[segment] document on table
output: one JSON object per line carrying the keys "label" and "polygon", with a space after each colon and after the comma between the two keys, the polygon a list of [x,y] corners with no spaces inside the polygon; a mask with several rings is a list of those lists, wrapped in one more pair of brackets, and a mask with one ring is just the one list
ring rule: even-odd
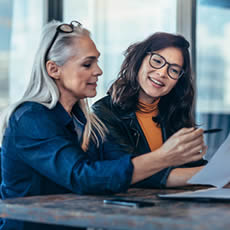
{"label": "document on table", "polygon": [[194,191],[189,191],[171,194],[160,194],[156,195],[160,198],[167,199],[183,199],[181,200],[188,199],[199,199],[200,202],[202,199],[206,201],[213,200],[221,200],[226,201],[226,200],[230,201],[230,189],[228,188],[208,188],[210,189],[206,189]]}
{"label": "document on table", "polygon": [[230,133],[223,143],[219,148],[206,166],[191,178],[188,182],[188,183],[193,184],[206,184],[215,186],[218,188],[220,188],[230,182]]}
{"label": "document on table", "polygon": [[187,183],[194,184],[202,184],[202,185],[206,184],[216,186],[217,188],[206,189],[195,191],[178,193],[174,194],[158,194],[158,197],[164,199],[196,199],[203,200],[201,199],[208,200],[206,199],[215,200],[225,200],[223,201],[230,200],[230,188],[221,188],[225,185],[230,182],[230,133],[226,139],[216,152],[207,165],[190,179]]}

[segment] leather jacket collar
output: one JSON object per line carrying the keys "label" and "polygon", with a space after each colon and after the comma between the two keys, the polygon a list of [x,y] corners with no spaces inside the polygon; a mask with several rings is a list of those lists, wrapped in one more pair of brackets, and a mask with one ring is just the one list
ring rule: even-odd
{"label": "leather jacket collar", "polygon": [[[130,140],[138,153],[145,153],[151,151],[147,141],[141,128],[136,116],[136,114],[134,111],[130,112],[127,112],[116,107],[112,105],[111,98],[112,97],[108,96],[110,100],[111,105],[111,109],[114,113],[118,115],[121,120],[127,125],[125,126],[129,128],[128,129],[127,135],[128,135]],[[167,138],[166,130],[164,124],[161,123],[160,127],[161,126],[163,141],[164,142],[166,141],[168,137]]]}

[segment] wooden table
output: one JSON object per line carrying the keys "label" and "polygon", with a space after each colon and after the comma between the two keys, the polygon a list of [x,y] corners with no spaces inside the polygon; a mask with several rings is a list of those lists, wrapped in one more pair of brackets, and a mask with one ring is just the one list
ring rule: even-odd
{"label": "wooden table", "polygon": [[[73,194],[58,195],[40,196],[11,199],[0,202],[0,216],[5,218],[30,221],[35,222],[73,226],[110,229],[119,230],[128,230],[130,229],[141,230],[219,230],[230,229],[230,203],[225,202],[197,202],[185,201],[161,200],[155,196],[159,193],[172,193],[185,191],[185,189],[166,189],[162,190],[152,189],[130,189],[128,193],[111,196],[81,196]],[[155,202],[155,206],[146,208],[131,208],[112,205],[104,205],[102,200],[115,197],[121,197],[129,199]],[[190,190],[191,188],[186,188]]]}

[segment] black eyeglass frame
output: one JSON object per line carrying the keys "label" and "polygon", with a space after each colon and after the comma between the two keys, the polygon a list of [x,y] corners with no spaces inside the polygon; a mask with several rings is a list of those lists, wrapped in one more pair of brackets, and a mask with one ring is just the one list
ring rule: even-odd
{"label": "black eyeglass frame", "polygon": [[59,25],[56,29],[55,35],[54,36],[49,46],[46,51],[45,56],[45,61],[46,63],[49,52],[51,49],[57,37],[60,32],[63,33],[72,33],[74,30],[75,25],[74,25],[76,22],[77,26],[81,26],[83,25],[79,22],[75,20],[73,21],[71,21],[70,24],[68,24],[64,23]]}
{"label": "black eyeglass frame", "polygon": [[[169,77],[174,80],[177,80],[182,77],[182,76],[185,72],[185,70],[180,66],[176,64],[172,64],[168,62],[167,62],[165,58],[159,54],[155,52],[148,52],[146,53],[150,54],[149,63],[151,67],[155,69],[159,69],[163,68],[167,63],[168,65],[167,72]],[[164,64],[160,67],[156,67],[152,66],[151,61],[153,55],[157,55],[158,56],[164,60]],[[169,70],[169,68],[172,66],[176,66],[181,68],[180,74],[179,74],[178,78],[174,78],[170,75]]]}

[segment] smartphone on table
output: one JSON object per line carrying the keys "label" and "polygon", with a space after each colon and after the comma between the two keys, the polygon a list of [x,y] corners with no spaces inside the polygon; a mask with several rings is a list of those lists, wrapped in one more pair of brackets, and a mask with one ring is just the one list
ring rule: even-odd
{"label": "smartphone on table", "polygon": [[103,200],[104,205],[105,204],[108,204],[122,206],[131,207],[140,208],[147,207],[151,207],[155,205],[155,203],[151,202],[140,201],[130,200],[122,199],[118,198],[120,199],[109,199]]}

